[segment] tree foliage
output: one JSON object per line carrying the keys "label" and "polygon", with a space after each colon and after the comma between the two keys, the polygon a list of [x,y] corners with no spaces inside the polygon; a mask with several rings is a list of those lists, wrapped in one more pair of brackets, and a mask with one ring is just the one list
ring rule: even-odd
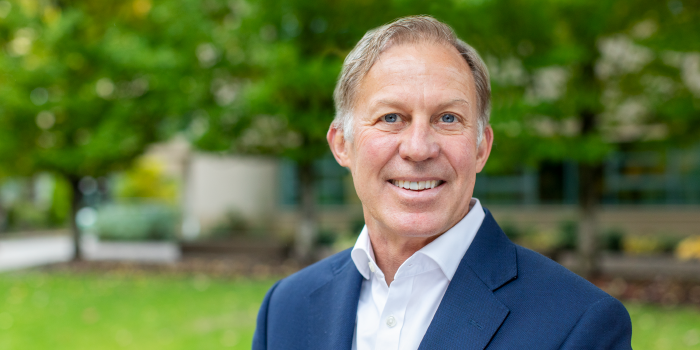
{"label": "tree foliage", "polygon": [[210,43],[213,37],[217,11],[192,0],[152,2],[148,0],[120,1],[61,1],[39,0],[10,1],[4,0],[0,2],[0,152],[0,171],[22,175],[29,175],[39,171],[48,171],[65,177],[71,185],[72,199],[71,225],[73,229],[76,257],[80,257],[80,240],[75,218],[81,203],[80,179],[89,176],[98,176],[124,169],[153,142],[166,139],[176,132],[188,129],[193,138],[202,128],[199,119],[214,100],[206,80],[213,74],[209,68],[216,55]]}
{"label": "tree foliage", "polygon": [[[496,147],[488,170],[497,172],[546,159],[573,159],[583,162],[598,162],[615,148],[693,142],[698,128],[698,53],[692,51],[700,33],[697,3],[633,1],[590,2],[580,1],[527,1],[511,0],[426,2],[422,1],[364,2],[339,1],[324,2],[284,1],[235,2],[233,14],[238,27],[219,45],[229,59],[224,65],[228,75],[236,77],[240,93],[233,104],[212,118],[212,126],[198,144],[205,149],[279,154],[298,160],[313,159],[325,151],[325,133],[333,114],[332,91],[344,57],[367,30],[408,14],[430,14],[451,25],[459,36],[475,47],[485,59],[491,71],[493,88],[492,122],[496,132]],[[584,132],[582,114],[591,115],[593,127]]]}
{"label": "tree foliage", "polygon": [[334,114],[332,93],[343,59],[366,31],[405,15],[430,14],[452,26],[458,35],[480,51],[491,71],[493,91],[492,125],[495,131],[495,146],[486,172],[506,172],[546,160],[573,160],[594,167],[616,149],[682,146],[696,141],[700,124],[700,52],[700,4],[692,1],[617,0],[613,1],[551,0],[350,1],[270,0],[168,0],[98,1],[2,0],[0,8],[0,171],[28,174],[40,169],[53,171],[74,179],[125,168],[150,143],[184,131],[200,149],[221,152],[268,154],[290,158],[305,166],[327,152],[325,134]]}
{"label": "tree foliage", "polygon": [[102,175],[125,167],[151,143],[163,139],[184,128],[197,112],[213,100],[207,88],[201,86],[193,78],[207,75],[206,63],[197,54],[197,49],[212,38],[211,15],[202,9],[198,1],[163,1],[155,3],[146,0],[128,1],[91,1],[2,1],[3,17],[0,23],[0,44],[5,50],[0,56],[0,157],[3,166],[21,174],[45,169],[73,178]]}
{"label": "tree foliage", "polygon": [[600,165],[611,152],[619,149],[682,146],[695,141],[700,125],[698,115],[700,92],[700,54],[692,51],[700,33],[698,4],[678,1],[616,1],[594,2],[575,0],[505,0],[429,2],[410,0],[386,2],[360,1],[263,1],[253,3],[235,2],[240,23],[222,47],[235,62],[236,70],[226,73],[239,78],[240,95],[233,104],[211,120],[213,125],[197,144],[205,149],[283,155],[304,164],[327,152],[324,135],[333,116],[332,90],[344,57],[367,30],[404,15],[429,14],[451,25],[460,37],[475,47],[485,59],[491,71],[493,94],[492,122],[497,140],[486,172],[511,172],[526,165],[534,166],[545,160],[572,160],[582,164],[579,173],[584,242],[588,256],[595,250],[594,207],[599,200],[602,184]]}

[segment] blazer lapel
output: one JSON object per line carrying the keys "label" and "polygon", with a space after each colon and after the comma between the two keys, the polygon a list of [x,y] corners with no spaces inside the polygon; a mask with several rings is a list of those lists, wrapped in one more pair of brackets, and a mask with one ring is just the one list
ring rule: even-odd
{"label": "blazer lapel", "polygon": [[361,286],[363,278],[349,258],[343,265],[333,271],[335,276],[328,282],[310,294],[309,298],[310,304],[309,341],[309,349],[351,349],[354,333],[357,310]]}
{"label": "blazer lapel", "polygon": [[489,211],[484,208],[486,215],[478,232],[460,264],[418,349],[485,349],[509,313],[509,309],[494,296],[493,291],[517,277],[517,265],[515,248],[498,226]]}

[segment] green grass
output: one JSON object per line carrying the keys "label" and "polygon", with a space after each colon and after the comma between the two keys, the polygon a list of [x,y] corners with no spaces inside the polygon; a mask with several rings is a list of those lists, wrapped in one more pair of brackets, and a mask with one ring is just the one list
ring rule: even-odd
{"label": "green grass", "polygon": [[625,303],[632,320],[633,330],[632,347],[636,350],[655,350],[700,349],[700,309],[696,306],[668,306],[648,305],[636,303]]}
{"label": "green grass", "polygon": [[51,349],[58,350],[105,349],[250,349],[257,311],[265,293],[274,281],[234,280],[220,280],[203,277],[167,277],[155,275],[121,275],[52,274],[37,272],[0,274],[0,349]]}
{"label": "green grass", "polygon": [[[257,310],[266,290],[273,284],[272,280],[239,279],[235,280],[213,279],[205,277],[176,277],[151,274],[73,274],[30,271],[0,274],[0,350],[45,349],[59,350],[108,349],[250,349]],[[633,320],[633,348],[637,350],[654,349],[700,349],[700,308],[692,306],[667,307],[634,303],[625,303]]]}

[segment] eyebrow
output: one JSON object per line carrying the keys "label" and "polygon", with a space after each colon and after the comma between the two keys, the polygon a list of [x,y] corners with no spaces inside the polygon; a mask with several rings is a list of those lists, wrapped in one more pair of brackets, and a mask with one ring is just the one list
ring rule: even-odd
{"label": "eyebrow", "polygon": [[[401,106],[404,102],[400,100],[382,99],[378,99],[380,100],[373,101],[371,105],[378,105],[397,106]],[[467,100],[460,98],[455,98],[439,105],[438,104],[438,108],[441,109],[451,105],[458,104],[465,104],[471,108],[471,104]]]}

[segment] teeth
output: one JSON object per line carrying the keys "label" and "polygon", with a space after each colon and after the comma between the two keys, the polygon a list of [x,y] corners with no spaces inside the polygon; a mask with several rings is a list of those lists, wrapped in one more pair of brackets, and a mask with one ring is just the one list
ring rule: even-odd
{"label": "teeth", "polygon": [[400,188],[408,189],[417,191],[427,189],[431,189],[436,187],[442,183],[442,181],[438,180],[421,181],[415,182],[406,181],[400,180],[392,180],[392,184]]}

